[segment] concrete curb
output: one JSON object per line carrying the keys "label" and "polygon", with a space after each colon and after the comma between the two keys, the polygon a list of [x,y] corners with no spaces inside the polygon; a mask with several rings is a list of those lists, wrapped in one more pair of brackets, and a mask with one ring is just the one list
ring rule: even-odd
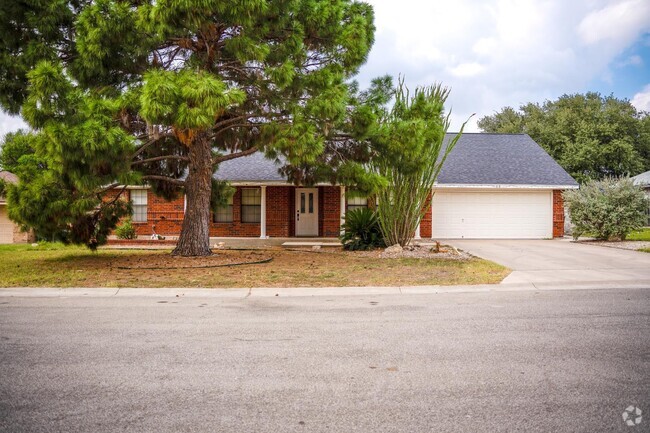
{"label": "concrete curb", "polygon": [[454,293],[555,291],[566,290],[644,289],[650,289],[650,280],[628,281],[559,282],[539,283],[511,283],[491,285],[440,286],[346,287],[294,288],[234,288],[230,289],[184,288],[85,288],[81,287],[69,288],[0,288],[0,297],[145,297],[170,298],[182,297],[205,298],[237,298],[241,299],[254,298],[279,297],[347,296],[447,294]]}

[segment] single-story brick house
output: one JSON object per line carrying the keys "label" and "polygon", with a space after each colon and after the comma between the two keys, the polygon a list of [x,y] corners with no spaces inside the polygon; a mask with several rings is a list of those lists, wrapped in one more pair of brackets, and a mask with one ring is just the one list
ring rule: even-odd
{"label": "single-story brick house", "polygon": [[[433,206],[429,208],[415,236],[423,238],[544,238],[561,237],[564,233],[564,211],[562,190],[578,188],[578,183],[526,134],[501,134],[465,133],[450,154],[434,187]],[[228,181],[237,189],[229,204],[213,214],[210,232],[212,237],[338,237],[342,219],[348,209],[367,206],[367,199],[346,197],[346,187],[327,184],[302,187],[289,183],[278,171],[279,164],[258,153],[224,162],[214,175],[216,179]],[[157,234],[172,236],[179,235],[186,205],[184,197],[170,202],[158,197],[146,188],[129,187],[129,196],[133,206],[133,220],[138,235],[150,235],[154,226]]]}
{"label": "single-story brick house", "polygon": [[[645,172],[631,178],[634,184],[640,186],[645,192],[649,199],[650,197],[650,170]],[[648,226],[650,226],[650,207],[647,211],[648,218],[646,224]]]}
{"label": "single-story brick house", "polygon": [[[10,220],[8,216],[6,198],[0,195],[0,244],[22,243],[31,242],[34,240],[33,233],[21,231],[19,226]],[[19,178],[12,173],[7,171],[0,171],[0,180],[1,180],[7,183],[17,183]]]}

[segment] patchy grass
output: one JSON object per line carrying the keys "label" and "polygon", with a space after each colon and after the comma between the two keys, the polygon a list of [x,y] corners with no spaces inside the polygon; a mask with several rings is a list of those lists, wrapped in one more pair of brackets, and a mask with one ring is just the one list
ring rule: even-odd
{"label": "patchy grass", "polygon": [[[506,268],[482,259],[474,258],[467,260],[411,259],[385,259],[362,256],[358,254],[340,251],[289,251],[277,248],[260,250],[225,250],[210,258],[181,258],[171,257],[168,250],[124,250],[102,249],[93,253],[84,248],[51,244],[42,244],[37,247],[26,245],[12,245],[0,246],[0,287],[201,287],[222,288],[245,287],[313,287],[336,286],[448,285],[498,283],[511,272]],[[270,263],[236,266],[225,266],[243,262],[262,261],[271,258]]]}
{"label": "patchy grass", "polygon": [[642,249],[638,249],[637,251],[646,252],[646,253],[650,253],[650,248],[640,248]]}
{"label": "patchy grass", "polygon": [[629,234],[626,238],[626,240],[635,241],[650,241],[650,228],[644,228],[639,231],[633,232]]}

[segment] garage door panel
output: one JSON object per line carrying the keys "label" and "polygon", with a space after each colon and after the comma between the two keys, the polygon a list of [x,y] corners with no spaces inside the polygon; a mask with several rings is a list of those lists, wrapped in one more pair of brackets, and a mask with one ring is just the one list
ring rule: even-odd
{"label": "garage door panel", "polygon": [[552,191],[516,192],[451,192],[439,191],[434,194],[432,214],[432,234],[434,238],[466,238],[470,239],[491,238],[552,238]]}
{"label": "garage door panel", "polygon": [[7,215],[6,205],[0,205],[0,244],[5,244],[13,242],[13,235],[14,225],[9,219]]}

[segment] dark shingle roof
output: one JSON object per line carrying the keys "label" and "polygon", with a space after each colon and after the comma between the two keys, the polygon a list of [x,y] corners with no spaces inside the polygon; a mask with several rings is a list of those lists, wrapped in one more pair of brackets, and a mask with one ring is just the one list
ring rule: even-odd
{"label": "dark shingle roof", "polygon": [[[447,159],[438,179],[438,184],[473,185],[514,185],[577,186],[577,182],[537,144],[526,134],[500,134],[464,133]],[[258,152],[252,155],[231,160],[221,163],[214,177],[220,180],[227,180],[233,182],[285,182],[286,178],[279,173],[279,168],[283,165],[282,161],[274,161],[265,158],[263,154]],[[447,134],[447,143],[455,134]]]}
{"label": "dark shingle roof", "polygon": [[[464,133],[448,157],[438,178],[438,184],[497,185],[531,185],[578,186],[577,182],[551,157],[534,141],[527,134],[504,134]],[[446,141],[450,141],[454,134],[447,134]]]}
{"label": "dark shingle roof", "polygon": [[286,178],[279,173],[279,168],[283,167],[283,162],[267,159],[261,151],[254,154],[222,162],[215,173],[214,178],[218,180],[225,180],[235,182],[261,182],[265,181],[274,182],[286,182]]}

